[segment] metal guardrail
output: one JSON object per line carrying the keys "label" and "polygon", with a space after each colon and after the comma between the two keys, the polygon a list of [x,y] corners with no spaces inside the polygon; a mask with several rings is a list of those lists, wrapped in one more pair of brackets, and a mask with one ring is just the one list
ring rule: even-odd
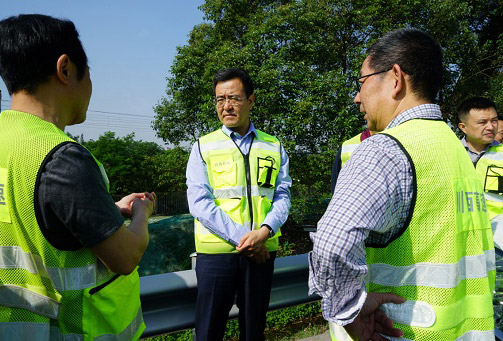
{"label": "metal guardrail", "polygon": [[[141,338],[156,336],[185,329],[194,328],[195,316],[196,288],[197,284],[195,270],[183,271],[143,277],[140,278],[141,300],[146,329]],[[308,296],[308,265],[307,254],[276,258],[275,267],[273,278],[269,310],[274,310],[286,307],[315,301],[321,298],[316,295]],[[238,309],[234,306],[229,314],[229,318],[236,318],[238,314]]]}
{"label": "metal guardrail", "polygon": [[[140,278],[141,300],[146,329],[143,334],[142,338],[155,336],[186,329],[194,328],[195,316],[196,289],[197,285],[195,270],[183,271],[143,277]],[[307,254],[276,258],[269,310],[274,310],[282,308],[315,301],[321,298],[317,295],[308,296],[308,266]],[[236,318],[238,314],[238,309],[234,306],[229,314],[229,318]],[[503,341],[503,333],[495,327],[496,340]],[[501,250],[496,249],[497,255],[503,255]]]}

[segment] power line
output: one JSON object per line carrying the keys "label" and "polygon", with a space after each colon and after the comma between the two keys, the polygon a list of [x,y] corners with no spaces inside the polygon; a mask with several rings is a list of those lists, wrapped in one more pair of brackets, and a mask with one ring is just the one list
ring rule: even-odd
{"label": "power line", "polygon": [[[150,118],[150,119],[154,118],[152,116],[136,114],[128,113],[113,112],[100,110],[95,110],[89,109],[86,111],[94,113],[101,113],[115,115],[119,115],[137,117]],[[0,101],[4,102],[11,103],[11,100],[3,100],[3,99]]]}

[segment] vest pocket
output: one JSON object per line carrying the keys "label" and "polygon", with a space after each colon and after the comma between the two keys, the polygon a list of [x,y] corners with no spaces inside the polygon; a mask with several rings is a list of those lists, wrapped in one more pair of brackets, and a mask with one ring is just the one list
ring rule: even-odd
{"label": "vest pocket", "polygon": [[262,187],[267,188],[274,188],[277,174],[277,168],[275,167],[276,161],[272,156],[268,156],[264,158],[257,157],[257,184]]}
{"label": "vest pocket", "polygon": [[212,187],[215,188],[227,187],[236,186],[237,180],[237,167],[236,163],[231,155],[217,155],[211,158],[211,168],[212,172],[208,175],[212,177],[213,181]]}
{"label": "vest pocket", "polygon": [[499,194],[499,195],[503,194],[503,168],[495,165],[491,165],[487,167],[487,168],[484,186],[484,191],[486,192]]}
{"label": "vest pocket", "polygon": [[83,329],[86,336],[93,338],[106,334],[119,334],[125,330],[137,316],[140,307],[139,290],[139,276],[137,271],[138,267],[130,275],[113,277],[112,279],[99,286],[85,290],[83,300]]}

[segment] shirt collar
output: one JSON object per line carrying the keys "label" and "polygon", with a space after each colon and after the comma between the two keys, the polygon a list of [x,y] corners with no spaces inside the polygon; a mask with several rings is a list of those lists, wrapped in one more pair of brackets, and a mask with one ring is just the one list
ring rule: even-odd
{"label": "shirt collar", "polygon": [[439,105],[433,104],[422,104],[409,109],[404,111],[399,114],[390,122],[386,128],[387,129],[397,126],[407,121],[414,119],[423,119],[438,120],[442,120],[442,116]]}
{"label": "shirt collar", "polygon": [[255,137],[257,135],[256,132],[255,128],[252,122],[250,120],[250,126],[247,132],[244,136],[241,136],[239,133],[235,132],[224,125],[221,128],[224,133],[228,136],[232,138],[233,137],[240,139],[246,138],[249,134],[253,133]]}
{"label": "shirt collar", "polygon": [[[468,150],[474,153],[480,154],[476,152],[471,150],[466,141],[466,134],[461,140],[462,145]],[[492,143],[488,144],[484,150],[483,152],[487,151],[487,149],[493,146],[497,146],[501,143],[497,142],[499,141],[493,140]]]}

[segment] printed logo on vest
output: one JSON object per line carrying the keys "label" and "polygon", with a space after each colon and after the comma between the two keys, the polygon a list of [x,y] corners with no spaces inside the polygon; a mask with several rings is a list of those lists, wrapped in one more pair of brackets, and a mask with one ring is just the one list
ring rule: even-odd
{"label": "printed logo on vest", "polygon": [[225,161],[215,162],[213,166],[216,167],[220,167],[227,166],[233,164],[232,160],[229,160]]}
{"label": "printed logo on vest", "polygon": [[456,204],[458,213],[473,212],[487,212],[486,203],[484,193],[474,192],[469,192],[457,191],[456,194]]}

